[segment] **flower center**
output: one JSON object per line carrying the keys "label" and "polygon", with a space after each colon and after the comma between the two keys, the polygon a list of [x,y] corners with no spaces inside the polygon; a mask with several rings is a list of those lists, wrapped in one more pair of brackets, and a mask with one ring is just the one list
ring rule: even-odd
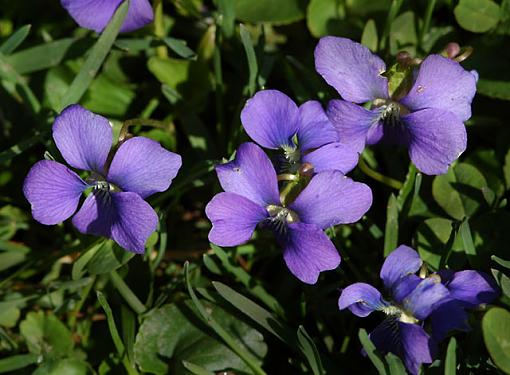
{"label": "flower center", "polygon": [[93,173],[87,180],[87,181],[94,191],[105,192],[103,193],[112,192],[120,192],[121,190],[119,187],[105,180],[102,176],[95,173]]}
{"label": "flower center", "polygon": [[301,158],[301,154],[299,148],[295,146],[286,145],[282,146],[282,147],[284,154],[285,159],[291,164],[295,164],[300,162]]}
{"label": "flower center", "polygon": [[384,99],[376,99],[374,102],[374,107],[380,109],[380,114],[376,121],[382,121],[386,125],[391,127],[395,127],[401,125],[401,121],[400,116],[410,113],[408,109],[399,103],[395,101],[391,101]]}
{"label": "flower center", "polygon": [[299,222],[299,218],[297,214],[293,211],[287,208],[275,205],[267,205],[266,209],[270,217],[266,219],[266,223],[268,227],[275,231],[279,235],[283,235],[286,233],[287,225],[288,224]]}
{"label": "flower center", "polygon": [[387,315],[396,317],[399,321],[406,323],[412,324],[416,324],[420,321],[417,319],[408,312],[404,310],[397,306],[392,305],[385,307],[382,311]]}

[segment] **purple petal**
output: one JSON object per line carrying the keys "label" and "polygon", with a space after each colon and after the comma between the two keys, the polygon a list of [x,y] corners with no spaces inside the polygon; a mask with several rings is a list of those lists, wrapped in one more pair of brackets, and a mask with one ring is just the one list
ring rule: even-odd
{"label": "purple petal", "polygon": [[315,66],[318,73],[325,79],[327,83],[335,88],[345,101],[357,103],[363,103],[378,98],[388,98],[388,82],[386,78],[380,75],[387,69],[384,62],[366,47],[349,39],[337,37],[326,36],[320,39],[315,51]]}
{"label": "purple petal", "polygon": [[297,134],[299,148],[304,151],[320,147],[327,144],[338,141],[338,134],[326,115],[324,110],[318,101],[308,101],[299,106],[299,126]]}
{"label": "purple petal", "polygon": [[258,92],[250,99],[247,102],[241,113],[241,120],[244,128],[248,135],[257,143],[266,148],[277,149],[285,145],[294,146],[292,138],[298,130],[299,120],[299,116],[298,107],[288,96],[277,90],[265,90]]}
{"label": "purple petal", "polygon": [[350,146],[338,142],[334,142],[323,146],[303,156],[301,161],[310,163],[313,165],[315,173],[320,173],[320,172],[336,170],[344,174],[348,173],[357,165],[359,158],[359,153]]}
{"label": "purple petal", "polygon": [[30,170],[24,182],[23,188],[23,192],[26,198],[30,202],[33,218],[43,224],[50,225],[59,223],[70,217],[76,210],[79,203],[80,196],[87,186],[83,180],[75,173],[62,164],[54,161],[43,160],[36,163]]}
{"label": "purple petal", "polygon": [[288,231],[285,240],[279,239],[284,249],[284,259],[287,266],[294,276],[303,282],[309,284],[315,284],[321,271],[332,270],[338,267],[341,259],[335,247],[326,234],[317,226],[303,223],[288,224]]}
{"label": "purple petal", "polygon": [[258,223],[268,216],[267,211],[262,207],[246,198],[236,194],[227,192],[216,194],[208,204],[205,211],[213,226],[209,234],[209,241],[219,246],[234,246],[242,244],[248,241],[251,237]]}
{"label": "purple petal", "polygon": [[466,270],[464,271],[456,272],[446,285],[446,286],[450,292],[450,297],[462,302],[471,307],[475,307],[481,304],[490,303],[498,297],[500,293],[498,288],[493,280],[485,273],[472,270]]}
{"label": "purple petal", "polygon": [[252,142],[248,142],[243,144],[238,148],[235,159],[228,163],[216,166],[216,171],[222,188],[227,192],[235,193],[244,197],[261,206],[265,207],[270,204],[280,204],[278,186],[276,173],[270,160],[261,148]]}
{"label": "purple petal", "polygon": [[107,180],[115,184],[125,191],[135,192],[143,198],[145,198],[157,192],[161,192],[167,190],[182,164],[181,156],[166,150],[156,141],[143,137],[134,137],[121,144],[114,157],[109,169]]}
{"label": "purple petal", "polygon": [[440,109],[446,111],[452,112],[462,123],[471,117],[471,103],[476,91],[476,79],[474,75],[462,68],[459,63],[447,58],[437,55],[430,55],[424,60],[420,66],[417,78],[412,88],[407,95],[400,102],[413,111],[429,108]]}
{"label": "purple petal", "polygon": [[84,170],[95,171],[102,174],[104,165],[109,153],[112,143],[112,129],[108,120],[87,110],[79,105],[75,104],[65,108],[59,116],[57,116],[53,125],[53,137],[55,142],[63,157],[72,167]]}
{"label": "purple petal", "polygon": [[329,171],[316,174],[307,186],[289,207],[296,212],[300,220],[305,223],[314,224],[324,229],[334,225],[352,223],[358,221],[368,210],[372,203],[372,193],[370,188],[366,185],[362,183],[356,182],[337,171]]}
{"label": "purple petal", "polygon": [[437,348],[434,342],[423,329],[420,325],[400,322],[395,319],[391,318],[386,320],[382,323],[370,334],[370,338],[378,350],[385,353],[390,352],[400,357],[403,361],[408,371],[414,375],[418,375],[420,367],[422,363],[432,363]]}
{"label": "purple petal", "polygon": [[411,312],[413,316],[419,320],[423,320],[429,316],[432,311],[448,298],[449,294],[448,289],[440,282],[440,278],[432,276],[422,280],[412,292],[407,297],[403,299],[402,304],[406,310]]}
{"label": "purple petal", "polygon": [[441,341],[452,331],[456,330],[465,331],[469,331],[471,328],[468,322],[468,315],[461,303],[456,300],[450,300],[445,303],[443,303],[432,312],[430,316],[430,320],[432,325],[432,336],[437,342]]}
{"label": "purple petal", "polygon": [[158,221],[157,215],[150,205],[141,198],[138,194],[130,192],[115,193],[115,192],[95,191],[88,196],[83,205],[74,217],[72,221],[74,225],[81,233],[107,237],[113,240],[126,250],[137,253],[144,253],[145,248],[145,244],[148,238],[156,229]]}
{"label": "purple petal", "polygon": [[403,299],[409,295],[413,290],[415,290],[418,285],[422,280],[420,277],[414,274],[410,274],[402,278],[397,282],[395,284],[391,290],[393,299],[396,303],[401,303]]}
{"label": "purple petal", "polygon": [[390,253],[384,262],[380,272],[380,276],[387,290],[391,290],[396,287],[400,280],[409,275],[414,274],[418,271],[423,263],[418,253],[413,249],[405,245],[401,245]]}
{"label": "purple petal", "polygon": [[[370,132],[370,144],[376,143],[382,136],[382,132],[378,139],[377,134],[383,130],[378,127],[378,121],[380,114],[378,111],[370,111],[358,105],[341,100],[331,100],[328,105],[327,112],[328,117],[339,134],[340,142],[349,145],[354,149],[359,152],[363,150],[367,141],[367,137]],[[371,131],[372,126],[377,128]]]}
{"label": "purple petal", "polygon": [[339,298],[338,305],[340,310],[347,308],[354,314],[360,317],[367,317],[371,312],[381,310],[389,305],[382,297],[379,291],[371,285],[364,283],[356,283],[344,288]]}
{"label": "purple petal", "polygon": [[[71,16],[81,27],[93,30],[99,33],[104,29],[112,17],[118,7],[122,2],[122,0],[61,0],[62,6],[68,11]],[[138,29],[152,22],[154,16],[152,8],[148,0],[131,0],[128,12],[120,30],[122,32],[126,32]]]}
{"label": "purple petal", "polygon": [[425,109],[404,116],[402,117],[409,134],[409,154],[411,159],[418,169],[425,174],[432,175],[443,174],[447,172],[449,165],[459,157],[463,153],[466,148],[467,142],[467,136],[465,126],[453,113],[435,109]]}

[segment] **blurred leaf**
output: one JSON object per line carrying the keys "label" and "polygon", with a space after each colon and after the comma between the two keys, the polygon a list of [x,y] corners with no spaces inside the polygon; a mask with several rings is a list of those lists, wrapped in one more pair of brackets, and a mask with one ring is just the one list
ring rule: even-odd
{"label": "blurred leaf", "polygon": [[236,5],[235,0],[217,0],[218,8],[221,15],[221,21],[220,25],[224,35],[228,38],[232,37],[234,35],[235,27],[235,11],[236,11],[235,7]]}
{"label": "blurred leaf", "polygon": [[498,5],[491,0],[460,0],[457,6],[455,7],[454,12],[455,17],[460,26],[469,31],[473,32],[482,33],[487,31],[496,26],[500,18],[500,9]]}
{"label": "blurred leaf", "polygon": [[458,220],[462,220],[463,218],[472,216],[478,209],[484,200],[483,196],[482,189],[487,189],[487,183],[483,175],[474,167],[465,163],[459,163],[454,166],[449,168],[447,174],[436,176],[433,182],[432,193],[434,198],[441,208],[452,217]]}
{"label": "blurred leaf", "polygon": [[483,317],[482,322],[483,335],[486,347],[494,362],[500,369],[510,375],[510,313],[502,308],[496,307],[489,310]]}
{"label": "blurred leaf", "polygon": [[510,277],[509,277],[502,272],[496,269],[492,269],[491,271],[493,276],[496,281],[502,292],[505,296],[510,297]]}
{"label": "blurred leaf", "polygon": [[4,205],[0,210],[0,240],[9,240],[15,235],[18,230],[23,229],[28,229],[28,216],[25,212],[18,208],[11,205]]}
{"label": "blurred leaf", "polygon": [[130,260],[134,255],[134,253],[126,251],[112,241],[102,239],[95,242],[78,258],[78,260],[74,263],[72,273],[74,281],[75,280],[82,278],[86,270],[93,275],[108,273],[119,268]]}
{"label": "blurred leaf", "polygon": [[248,90],[250,96],[254,96],[256,89],[256,83],[258,72],[258,65],[256,56],[252,41],[251,36],[247,29],[241,23],[240,28],[240,35],[241,39],[247,58],[249,71]]}
{"label": "blurred leaf", "polygon": [[17,355],[0,359],[0,373],[4,373],[13,371],[18,370],[33,364],[37,363],[39,359],[39,355],[33,354],[20,354],[22,355]]}
{"label": "blurred leaf", "polygon": [[407,373],[406,369],[400,358],[392,353],[387,353],[385,357],[385,359],[388,364],[389,370],[389,374],[392,375],[406,375]]}
{"label": "blurred leaf", "polygon": [[509,270],[510,270],[510,260],[505,260],[493,255],[491,258],[493,261],[505,268]]}
{"label": "blurred leaf", "polygon": [[25,25],[20,28],[9,37],[5,42],[0,45],[0,53],[5,55],[9,55],[25,40],[29,33],[31,29],[31,25]]}
{"label": "blurred leaf", "polygon": [[401,50],[405,50],[412,55],[416,54],[417,35],[416,30],[414,13],[412,11],[408,11],[397,16],[391,25],[390,32],[390,49],[393,56]]}
{"label": "blurred leaf", "polygon": [[[211,335],[206,327],[194,318],[194,314],[190,308],[191,302],[180,305],[166,305],[150,313],[144,321],[138,332],[135,344],[135,359],[143,371],[159,374],[169,373],[177,375],[189,373],[181,362],[185,361],[190,362],[207,370],[215,372],[231,369],[243,371],[249,371],[249,367],[230,349]],[[207,308],[213,318],[229,331],[233,333],[233,336],[238,344],[249,349],[258,356],[264,356],[267,349],[259,333],[215,305],[206,304]],[[161,357],[167,358],[162,362]]]}
{"label": "blurred leaf", "polygon": [[314,37],[318,38],[327,35],[331,35],[352,36],[354,29],[350,23],[346,20],[345,7],[344,2],[340,0],[311,0],[307,9],[307,25],[310,32]]}
{"label": "blurred leaf", "polygon": [[358,333],[358,337],[362,345],[370,360],[377,370],[380,375],[387,375],[387,372],[385,366],[384,360],[381,358],[374,345],[367,334],[365,329],[360,329]]}
{"label": "blurred leaf", "polygon": [[477,92],[488,97],[498,99],[506,100],[510,100],[510,81],[495,80],[491,80],[482,78],[477,81]]}
{"label": "blurred leaf", "polygon": [[78,375],[93,374],[93,372],[89,365],[85,362],[79,359],[69,358],[65,359],[61,359],[57,360],[45,361],[32,375],[59,375],[63,374],[68,375]]}
{"label": "blurred leaf", "polygon": [[494,192],[498,198],[504,194],[505,188],[505,184],[501,177],[502,168],[495,150],[491,149],[478,149],[467,157],[465,161],[474,166],[483,174],[486,179],[491,192]]}
{"label": "blurred leaf", "polygon": [[378,38],[376,26],[375,22],[373,19],[369,19],[365,25],[361,39],[361,44],[362,44],[369,48],[371,51],[376,52],[378,48]]}
{"label": "blurred leaf", "polygon": [[168,47],[178,55],[183,58],[185,59],[189,59],[191,60],[196,58],[197,54],[187,46],[185,41],[178,39],[170,37],[166,37],[162,39]]}
{"label": "blurred leaf", "polygon": [[2,271],[19,264],[26,260],[28,254],[31,250],[27,247],[18,243],[0,240],[0,271]]}
{"label": "blurred leaf", "polygon": [[387,206],[386,221],[385,229],[384,246],[384,257],[388,256],[398,245],[398,239],[399,225],[398,221],[399,209],[397,199],[393,193],[392,193],[389,198]]}
{"label": "blurred leaf", "polygon": [[457,342],[455,338],[451,336],[448,346],[444,365],[445,369],[444,374],[447,375],[454,375],[458,372],[456,370],[457,368],[457,361],[456,356]]}
{"label": "blurred leaf", "polygon": [[312,339],[305,330],[303,326],[299,326],[297,333],[297,338],[300,350],[301,350],[308,362],[312,371],[316,375],[323,375],[324,371],[318,351]]}
{"label": "blurred leaf", "polygon": [[505,183],[507,190],[510,190],[510,149],[509,149],[506,154],[503,169],[504,173]]}
{"label": "blurred leaf", "polygon": [[248,0],[235,0],[235,10],[236,18],[241,21],[254,23],[261,22],[269,22],[277,24],[285,24],[297,21],[304,18],[307,0],[281,0],[277,1],[271,0],[260,0],[256,1]]}

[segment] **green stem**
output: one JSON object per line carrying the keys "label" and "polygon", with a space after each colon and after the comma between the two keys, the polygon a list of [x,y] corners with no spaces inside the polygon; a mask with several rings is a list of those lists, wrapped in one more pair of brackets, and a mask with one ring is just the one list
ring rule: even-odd
{"label": "green stem", "polygon": [[393,0],[388,14],[381,38],[380,45],[380,50],[383,51],[387,46],[391,28],[391,26],[399,11],[402,5],[403,0]]}
{"label": "green stem", "polygon": [[73,330],[76,324],[77,318],[77,317],[80,311],[94,284],[95,280],[95,276],[93,276],[91,281],[82,291],[81,296],[80,294],[80,299],[71,313],[69,319],[68,324]]}
{"label": "green stem", "polygon": [[221,31],[218,26],[216,30],[215,41],[215,45],[213,54],[213,58],[215,78],[215,98],[217,122],[217,128],[218,144],[221,150],[225,145],[225,141],[226,129],[224,129],[225,125],[223,108],[224,104],[223,96],[224,94],[224,88],[222,70],[222,66],[220,46],[221,42]]}
{"label": "green stem", "polygon": [[436,4],[436,0],[429,0],[427,3],[427,7],[424,20],[423,25],[420,31],[419,38],[419,47],[423,49],[422,45],[423,43],[423,39],[425,35],[428,31],[430,27],[430,24],[433,12],[434,9]]}
{"label": "green stem", "polygon": [[[153,5],[154,13],[154,32],[155,36],[159,39],[165,37],[164,21],[163,4],[163,0],[155,0]],[[159,58],[166,59],[168,58],[168,50],[165,45],[161,45],[156,48],[156,53]]]}
{"label": "green stem", "polygon": [[370,168],[363,158],[361,157],[358,165],[363,172],[368,176],[388,186],[397,190],[401,189],[403,185],[400,181],[384,175]]}
{"label": "green stem", "polygon": [[138,315],[143,314],[146,310],[145,306],[132,291],[124,281],[118,274],[115,270],[110,273],[110,279],[117,290],[127,303]]}

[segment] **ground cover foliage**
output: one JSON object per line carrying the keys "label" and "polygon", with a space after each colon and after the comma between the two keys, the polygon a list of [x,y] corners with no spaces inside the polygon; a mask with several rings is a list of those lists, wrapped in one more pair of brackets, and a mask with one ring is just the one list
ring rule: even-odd
{"label": "ground cover foliage", "polygon": [[[509,70],[510,1],[477,0],[381,1],[349,0],[153,0],[154,20],[144,27],[119,34],[129,3],[121,3],[107,27],[99,33],[79,27],[58,1],[0,1],[0,372],[50,374],[140,374],[280,374],[344,374],[359,373],[404,374],[411,370],[402,353],[387,353],[377,348],[368,336],[384,319],[384,312],[375,312],[363,320],[345,309],[339,310],[339,296],[351,284],[363,282],[385,291],[379,272],[386,258],[402,243],[416,250],[429,275],[441,270],[483,272],[498,295],[465,311],[469,329],[453,330],[439,340],[432,359],[418,370],[426,374],[510,374],[510,213],[508,207],[510,185]],[[382,144],[366,147],[348,177],[371,188],[372,204],[360,220],[323,229],[343,259],[337,268],[321,273],[316,283],[303,281],[284,261],[281,244],[267,231],[257,230],[251,240],[238,246],[222,247],[209,243],[210,222],[204,208],[222,190],[214,167],[234,159],[241,143],[252,141],[240,121],[245,102],[262,89],[280,90],[298,104],[317,99],[326,109],[329,101],[339,99],[339,93],[317,73],[313,54],[321,36],[344,37],[363,44],[392,67],[400,51],[407,51],[412,58],[424,59],[431,54],[441,54],[449,42],[459,43],[465,71],[476,70],[478,78],[471,116],[466,122],[467,148],[443,175],[422,174],[411,162],[406,148]],[[169,189],[144,198],[157,214],[157,228],[146,241],[144,255],[127,251],[111,239],[81,233],[70,220],[50,226],[35,221],[22,187],[31,167],[40,160],[68,161],[52,138],[52,124],[64,108],[76,103],[112,122],[114,143],[128,134],[149,138],[182,157],[182,164]],[[467,291],[477,285],[474,278],[465,282]],[[430,321],[417,323],[430,333]]]}

